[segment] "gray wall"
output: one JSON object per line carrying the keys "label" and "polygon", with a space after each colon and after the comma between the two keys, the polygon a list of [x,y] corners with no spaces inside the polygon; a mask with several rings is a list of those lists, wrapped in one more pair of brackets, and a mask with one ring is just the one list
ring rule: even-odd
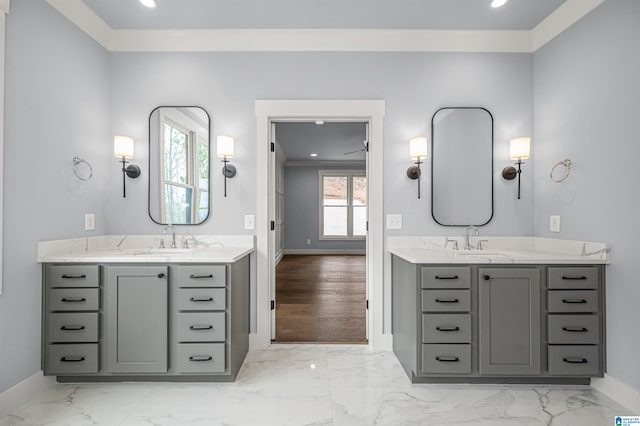
{"label": "gray wall", "polygon": [[[4,196],[4,289],[0,301],[0,393],[40,370],[40,331],[41,279],[40,268],[36,261],[36,241],[102,234],[107,230],[104,207],[109,201],[103,194],[107,186],[107,162],[112,155],[111,136],[109,130],[109,76],[107,52],[43,1],[13,1],[6,23],[6,66]],[[72,160],[74,156],[84,157],[93,165],[94,177],[84,184],[72,175]],[[96,231],[84,232],[84,213],[96,213]]]}
{"label": "gray wall", "polygon": [[[636,0],[609,0],[534,55],[535,107],[535,157],[533,162],[536,173],[535,233],[539,236],[611,242],[613,261],[607,268],[607,319],[608,371],[610,375],[640,390],[640,369],[638,365],[640,319],[637,314],[640,291],[637,254],[640,229],[637,225],[640,199],[636,169],[640,151],[638,140],[638,119],[640,115],[640,86],[638,82],[640,67],[640,51],[637,44],[640,39],[640,3]],[[572,159],[572,174],[561,184],[552,183],[548,176],[553,163],[565,158]],[[548,232],[550,214],[561,215],[561,234]]]}
{"label": "gray wall", "polygon": [[[284,246],[285,250],[289,249],[302,250],[365,250],[365,241],[341,241],[319,240],[319,170],[357,170],[357,167],[340,168],[336,167],[304,167],[285,167],[284,174],[285,203],[284,216],[285,224],[284,228],[285,242]],[[306,239],[311,239],[311,245],[306,244]]]}

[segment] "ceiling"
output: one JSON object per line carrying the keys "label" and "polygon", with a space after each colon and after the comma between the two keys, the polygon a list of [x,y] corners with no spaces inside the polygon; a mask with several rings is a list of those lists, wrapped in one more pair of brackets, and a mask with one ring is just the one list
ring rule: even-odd
{"label": "ceiling", "polygon": [[[289,162],[294,161],[314,162],[323,161],[347,161],[351,162],[358,161],[365,161],[366,153],[362,151],[366,137],[366,122],[325,122],[321,126],[313,122],[278,122],[276,126],[276,138]],[[318,157],[311,157],[310,153],[317,153]],[[353,153],[345,155],[346,152],[357,151]]]}
{"label": "ceiling", "polygon": [[87,5],[113,29],[312,29],[326,28],[339,29],[420,29],[449,30],[531,30],[567,0],[510,0],[505,6],[495,9],[490,7],[491,0],[183,0],[157,0],[160,6],[156,9],[148,9],[141,5],[138,0],[83,0]]}

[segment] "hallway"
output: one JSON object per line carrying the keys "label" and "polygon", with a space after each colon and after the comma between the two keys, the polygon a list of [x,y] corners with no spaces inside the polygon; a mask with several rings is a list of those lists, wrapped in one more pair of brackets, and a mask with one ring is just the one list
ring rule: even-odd
{"label": "hallway", "polygon": [[285,255],[277,266],[276,275],[276,338],[274,342],[366,343],[366,257],[362,255]]}

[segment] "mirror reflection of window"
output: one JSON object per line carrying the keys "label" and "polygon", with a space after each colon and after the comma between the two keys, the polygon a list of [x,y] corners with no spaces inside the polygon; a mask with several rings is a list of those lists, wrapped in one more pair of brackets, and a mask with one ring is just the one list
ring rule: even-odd
{"label": "mirror reflection of window", "polygon": [[[205,111],[195,107],[160,107],[153,111],[150,120],[150,167],[151,172],[149,213],[153,220],[162,224],[197,224],[205,221],[209,214],[209,119]],[[154,173],[154,166],[159,171]],[[154,136],[154,126],[157,130]]]}

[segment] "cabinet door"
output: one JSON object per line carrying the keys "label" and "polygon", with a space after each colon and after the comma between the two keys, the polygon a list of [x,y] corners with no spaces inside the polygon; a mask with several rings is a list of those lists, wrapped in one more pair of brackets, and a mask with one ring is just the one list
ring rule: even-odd
{"label": "cabinet door", "polygon": [[129,266],[125,267],[107,267],[106,298],[105,308],[106,317],[107,371],[117,373],[155,373],[167,371],[167,358],[168,316],[167,309],[168,287],[167,266]]}
{"label": "cabinet door", "polygon": [[538,269],[504,268],[479,268],[479,374],[494,375],[535,375],[540,373],[541,351],[540,333],[541,321],[540,292],[540,277]]}

